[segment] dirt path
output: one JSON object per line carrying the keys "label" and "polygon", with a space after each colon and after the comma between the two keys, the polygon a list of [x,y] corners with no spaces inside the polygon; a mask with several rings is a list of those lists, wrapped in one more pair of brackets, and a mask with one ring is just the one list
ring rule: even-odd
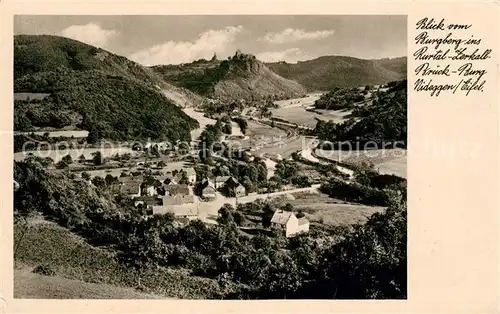
{"label": "dirt path", "polygon": [[204,222],[213,224],[217,222],[216,221],[219,209],[225,204],[229,204],[235,208],[238,204],[253,202],[259,199],[266,199],[271,197],[302,192],[316,193],[321,184],[317,184],[310,187],[302,188],[297,188],[289,190],[276,192],[267,194],[253,194],[242,197],[236,198],[231,198],[225,197],[219,193],[216,194],[216,199],[210,202],[200,202],[199,205],[198,213],[200,220],[204,221]]}

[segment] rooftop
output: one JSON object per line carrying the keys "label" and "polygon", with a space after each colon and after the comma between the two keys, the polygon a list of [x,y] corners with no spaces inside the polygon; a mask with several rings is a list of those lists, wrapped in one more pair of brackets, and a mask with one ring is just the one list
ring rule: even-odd
{"label": "rooftop", "polygon": [[276,210],[273,215],[271,222],[272,223],[283,225],[287,223],[290,218],[293,214],[294,213],[290,211]]}
{"label": "rooftop", "polygon": [[167,206],[171,206],[187,204],[194,204],[195,200],[194,195],[176,195],[172,196],[164,196],[163,199],[163,207]]}
{"label": "rooftop", "polygon": [[298,219],[298,223],[299,227],[301,225],[309,224],[309,222],[307,218],[303,217]]}
{"label": "rooftop", "polygon": [[167,185],[165,188],[166,192],[167,192],[171,195],[186,195],[190,194],[190,191],[188,186],[184,184],[170,184],[172,185]]}
{"label": "rooftop", "polygon": [[120,187],[120,191],[123,193],[128,194],[136,194],[140,192],[140,188],[141,184],[140,182],[132,181],[128,182],[124,182]]}

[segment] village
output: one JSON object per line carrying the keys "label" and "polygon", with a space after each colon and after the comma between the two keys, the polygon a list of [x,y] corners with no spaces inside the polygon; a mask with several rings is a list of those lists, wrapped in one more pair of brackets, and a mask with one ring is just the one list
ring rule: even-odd
{"label": "village", "polygon": [[[102,143],[97,147],[84,146],[78,150],[79,137],[65,137],[67,148],[58,146],[44,155],[43,151],[23,152],[23,158],[35,155],[44,158],[47,169],[51,171],[69,171],[82,180],[109,188],[115,197],[126,197],[135,208],[147,216],[171,214],[180,225],[198,219],[208,224],[217,224],[220,208],[227,204],[236,207],[240,204],[284,198],[283,204],[287,203],[286,198],[293,199],[298,195],[317,194],[321,184],[333,176],[347,182],[352,181],[354,173],[347,164],[343,166],[325,156],[325,152],[316,148],[319,142],[316,137],[306,135],[312,131],[311,121],[319,119],[331,119],[335,114],[346,115],[338,111],[314,109],[314,103],[321,97],[322,93],[312,93],[300,98],[283,101],[265,101],[250,103],[232,103],[210,100],[200,107],[185,106],[181,108],[200,123],[200,127],[191,131],[191,141],[180,143],[141,141],[129,143]],[[304,214],[290,208],[277,210],[272,215],[270,228],[263,228],[262,217],[249,216],[253,222],[246,225],[258,229],[275,229],[287,237],[309,232],[310,222]],[[215,144],[206,142],[207,137],[218,144],[219,148],[207,153],[202,146]],[[371,94],[383,86],[374,86],[365,95],[365,102],[371,100]],[[321,207],[329,208],[319,196]],[[56,140],[56,146],[64,143]]]}
{"label": "village", "polygon": [[[257,17],[201,16],[189,22],[190,16],[78,16],[78,23],[86,19],[90,26],[109,28],[110,45],[72,37],[64,31],[75,27],[72,18],[28,16],[13,38],[13,243],[14,298],[278,300],[280,299],[388,299],[406,297],[407,202],[407,59],[391,38],[398,32],[398,46],[406,46],[406,16],[383,18],[380,23],[390,22],[386,30],[379,30],[379,22],[365,17],[326,17],[322,25],[312,26],[320,17],[301,19],[296,16]],[[163,44],[181,43],[184,52],[165,49]],[[280,49],[300,56],[297,62],[277,53]],[[60,22],[72,24],[47,33],[47,27]],[[302,35],[307,35],[303,44],[294,42]],[[355,55],[362,52],[374,53],[364,58]],[[328,24],[332,31],[319,31]],[[335,41],[326,39],[335,33]],[[152,46],[144,41],[150,36]]]}

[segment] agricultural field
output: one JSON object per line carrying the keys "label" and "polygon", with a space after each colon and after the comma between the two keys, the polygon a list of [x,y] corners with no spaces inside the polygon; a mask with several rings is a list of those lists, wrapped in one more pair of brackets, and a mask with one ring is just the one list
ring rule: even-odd
{"label": "agricultural field", "polygon": [[236,148],[240,147],[244,149],[249,149],[261,146],[269,145],[273,143],[281,141],[287,137],[287,133],[283,130],[277,127],[273,128],[266,124],[256,122],[251,120],[247,120],[248,125],[246,133],[244,139],[238,140],[233,140],[229,142]]}
{"label": "agricultural field", "polygon": [[356,150],[350,151],[328,150],[316,149],[314,152],[317,156],[332,160],[346,163],[357,164],[368,161],[374,164],[376,170],[383,174],[391,174],[406,178],[407,176],[407,151],[402,149]]}
{"label": "agricultural field", "polygon": [[302,149],[304,144],[305,137],[301,136],[292,136],[294,137],[287,138],[272,145],[266,147],[258,148],[252,152],[254,155],[280,159],[281,158],[289,158],[293,153],[298,151]]}
{"label": "agricultural field", "polygon": [[295,199],[288,202],[297,210],[302,210],[309,221],[321,223],[330,226],[342,226],[356,224],[364,224],[370,216],[377,212],[381,212],[385,209],[382,207],[368,206],[364,205],[349,203],[334,199],[325,194],[319,193],[295,193],[294,196]]}
{"label": "agricultural field", "polygon": [[306,110],[308,107],[298,106],[294,106],[292,107],[284,107],[275,109],[271,111],[273,116],[287,121],[312,128],[316,127],[317,120],[323,120],[327,121],[332,120],[338,123],[344,121],[351,112],[350,111],[332,110],[323,110],[325,109],[310,111]]}
{"label": "agricultural field", "polygon": [[307,97],[280,101],[276,101],[275,104],[279,106],[279,108],[271,110],[273,116],[287,121],[312,128],[314,128],[318,119],[327,121],[332,120],[336,122],[342,122],[350,113],[350,111],[328,110],[314,110],[314,102],[321,97],[321,93],[315,93],[313,94],[309,94]]}

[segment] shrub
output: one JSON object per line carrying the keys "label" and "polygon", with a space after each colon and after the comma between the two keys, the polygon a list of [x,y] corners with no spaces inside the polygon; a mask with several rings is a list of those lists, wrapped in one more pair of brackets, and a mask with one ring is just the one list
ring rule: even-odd
{"label": "shrub", "polygon": [[48,276],[53,276],[55,275],[55,271],[47,264],[42,264],[35,267],[32,272],[38,274]]}

